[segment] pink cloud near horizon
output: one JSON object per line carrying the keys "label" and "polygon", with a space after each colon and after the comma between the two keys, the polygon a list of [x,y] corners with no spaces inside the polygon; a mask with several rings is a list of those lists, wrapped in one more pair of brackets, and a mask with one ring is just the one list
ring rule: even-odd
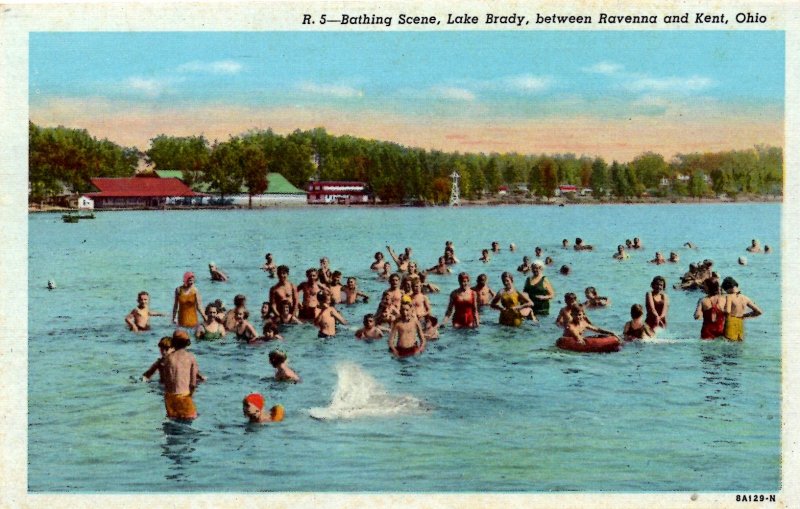
{"label": "pink cloud near horizon", "polygon": [[224,140],[252,129],[270,129],[280,134],[320,127],[335,135],[351,135],[365,138],[390,141],[412,147],[464,152],[541,154],[572,153],[625,162],[646,151],[659,153],[668,159],[679,153],[706,152],[747,149],[759,144],[784,147],[784,120],[761,116],[698,114],[692,120],[680,115],[648,116],[610,119],[590,116],[550,117],[535,119],[475,119],[439,120],[424,116],[391,115],[384,112],[342,112],[334,109],[293,107],[249,108],[218,105],[165,110],[136,105],[121,106],[105,101],[59,99],[36,107],[31,106],[30,119],[40,126],[63,126],[84,129],[94,136],[146,150],[150,139],[160,134],[178,136],[203,135],[210,140]]}

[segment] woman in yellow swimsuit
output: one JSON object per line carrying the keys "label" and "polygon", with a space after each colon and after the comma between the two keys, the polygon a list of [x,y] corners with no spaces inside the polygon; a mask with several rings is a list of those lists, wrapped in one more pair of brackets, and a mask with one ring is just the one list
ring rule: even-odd
{"label": "woman in yellow swimsuit", "polygon": [[191,272],[186,272],[183,277],[183,286],[176,287],[172,314],[174,323],[181,327],[190,328],[194,329],[199,325],[198,314],[205,320],[206,318],[202,308],[202,302],[200,293],[194,285],[195,279],[195,275]]}
{"label": "woman in yellow swimsuit", "polygon": [[504,288],[497,293],[490,303],[491,307],[500,311],[499,324],[517,327],[521,325],[523,318],[529,317],[536,321],[533,311],[533,303],[530,299],[527,294],[517,291],[513,283],[513,276],[508,272],[503,272],[501,278]]}

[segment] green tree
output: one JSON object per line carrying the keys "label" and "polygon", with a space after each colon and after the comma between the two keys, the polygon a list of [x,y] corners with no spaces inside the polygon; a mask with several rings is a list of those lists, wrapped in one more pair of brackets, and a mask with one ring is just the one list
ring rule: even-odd
{"label": "green tree", "polygon": [[267,159],[260,147],[254,143],[243,143],[238,149],[240,152],[240,163],[244,184],[248,190],[248,207],[252,209],[252,199],[253,195],[262,194],[267,191],[268,187],[267,172]]}
{"label": "green tree", "polygon": [[601,158],[596,158],[592,163],[592,171],[590,180],[590,184],[593,194],[597,199],[605,195],[608,189],[608,168],[606,162]]}
{"label": "green tree", "polygon": [[238,192],[244,182],[241,161],[241,141],[237,138],[232,138],[226,142],[215,142],[211,152],[209,164],[208,168],[204,176],[205,181],[208,182],[211,188],[219,192],[222,198],[228,195]]}

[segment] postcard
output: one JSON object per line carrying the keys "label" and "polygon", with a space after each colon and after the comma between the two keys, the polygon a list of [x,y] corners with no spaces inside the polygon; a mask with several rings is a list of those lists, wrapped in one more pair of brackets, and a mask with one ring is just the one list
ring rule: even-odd
{"label": "postcard", "polygon": [[798,403],[796,292],[797,100],[798,15],[788,1],[683,2],[380,2],[10,3],[0,6],[0,82],[3,255],[0,282],[7,295],[2,323],[2,505],[7,507],[82,506],[99,503],[119,506],[524,507],[788,507],[798,501],[796,440]]}

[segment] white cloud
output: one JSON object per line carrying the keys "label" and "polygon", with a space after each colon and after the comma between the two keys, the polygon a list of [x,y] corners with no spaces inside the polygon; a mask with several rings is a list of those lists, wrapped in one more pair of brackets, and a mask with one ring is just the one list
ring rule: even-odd
{"label": "white cloud", "polygon": [[340,98],[350,98],[363,97],[363,91],[347,85],[329,84],[319,84],[308,82],[298,84],[297,88],[304,93]]}
{"label": "white cloud", "polygon": [[623,70],[623,66],[622,65],[604,61],[605,62],[600,62],[592,66],[581,69],[585,72],[608,75],[616,74]]}
{"label": "white cloud", "polygon": [[188,62],[180,65],[177,69],[180,72],[192,72],[218,74],[236,74],[242,70],[243,66],[239,62],[228,60],[224,60],[220,61],[205,62],[197,61]]}
{"label": "white cloud", "polygon": [[670,92],[687,93],[696,92],[708,89],[714,85],[714,81],[709,78],[698,76],[693,76],[689,77],[667,77],[663,78],[641,77],[633,80],[625,84],[624,87],[635,92]]}
{"label": "white cloud", "polygon": [[454,87],[440,86],[439,87],[435,87],[431,90],[434,95],[443,99],[459,101],[466,101],[470,102],[475,100],[476,98],[475,94],[467,89]]}
{"label": "white cloud", "polygon": [[549,88],[552,83],[552,79],[548,77],[539,77],[528,74],[509,77],[501,79],[502,84],[511,89],[526,92],[540,92]]}
{"label": "white cloud", "polygon": [[124,85],[129,91],[149,97],[157,97],[159,96],[168,90],[171,80],[160,79],[156,78],[131,77],[124,81]]}

